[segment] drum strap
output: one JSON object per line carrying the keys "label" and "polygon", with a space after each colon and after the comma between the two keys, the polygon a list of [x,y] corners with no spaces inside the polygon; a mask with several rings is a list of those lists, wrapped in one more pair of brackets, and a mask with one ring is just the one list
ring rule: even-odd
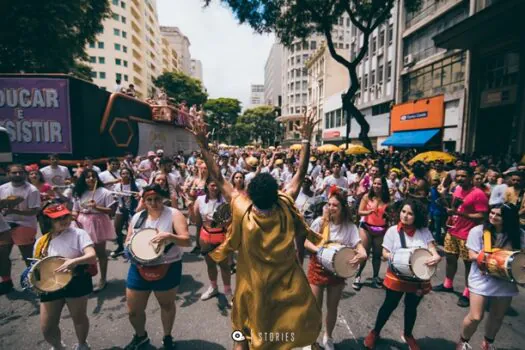
{"label": "drum strap", "polygon": [[492,233],[488,230],[484,230],[483,232],[484,252],[487,253],[491,253],[501,250],[498,248],[492,248]]}
{"label": "drum strap", "polygon": [[406,239],[404,231],[401,229],[400,228],[399,233],[401,243],[401,247],[403,248],[407,248],[406,241]]}

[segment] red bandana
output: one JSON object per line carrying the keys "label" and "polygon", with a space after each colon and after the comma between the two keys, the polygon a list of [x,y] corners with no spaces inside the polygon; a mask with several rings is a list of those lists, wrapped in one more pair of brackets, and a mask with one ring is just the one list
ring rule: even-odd
{"label": "red bandana", "polygon": [[404,233],[406,233],[409,237],[413,237],[416,231],[416,228],[412,225],[405,225],[400,222],[399,222],[397,226],[398,233],[399,231],[400,233],[402,229]]}

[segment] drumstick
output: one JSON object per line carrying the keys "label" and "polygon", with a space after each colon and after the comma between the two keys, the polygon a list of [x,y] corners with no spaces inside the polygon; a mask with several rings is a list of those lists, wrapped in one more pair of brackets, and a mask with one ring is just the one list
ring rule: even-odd
{"label": "drumstick", "polygon": [[97,188],[98,180],[95,180],[95,184],[91,200],[92,202],[94,199],[95,193]]}

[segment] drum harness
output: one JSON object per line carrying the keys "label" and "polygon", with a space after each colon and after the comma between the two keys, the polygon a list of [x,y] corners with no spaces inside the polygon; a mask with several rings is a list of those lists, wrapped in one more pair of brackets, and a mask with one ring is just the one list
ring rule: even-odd
{"label": "drum harness", "polygon": [[[422,289],[423,288],[423,284],[419,279],[415,278],[409,278],[402,276],[400,276],[396,273],[395,273],[397,277],[401,279],[402,280],[406,280],[406,281],[418,283],[418,289]],[[403,249],[407,249],[406,239],[404,231],[402,229],[398,231],[400,239],[401,245],[401,246]]]}

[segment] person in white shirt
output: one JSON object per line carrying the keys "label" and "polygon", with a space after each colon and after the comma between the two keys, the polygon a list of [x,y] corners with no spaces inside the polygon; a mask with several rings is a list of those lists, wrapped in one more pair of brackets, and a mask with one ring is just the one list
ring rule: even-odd
{"label": "person in white shirt", "polygon": [[322,187],[319,193],[323,193],[327,198],[331,186],[335,185],[340,188],[346,190],[348,189],[348,181],[346,177],[341,176],[341,163],[337,161],[333,163],[332,170],[332,175],[326,177],[323,182]]}
{"label": "person in white shirt", "polygon": [[59,158],[58,154],[49,154],[50,165],[44,167],[40,170],[44,176],[44,180],[52,186],[64,186],[70,181],[71,177],[70,171],[67,167],[59,165]]}
{"label": "person in white shirt", "polygon": [[98,166],[94,165],[94,162],[92,158],[90,157],[85,157],[84,161],[84,165],[83,170],[90,169],[91,169],[97,172],[97,174],[101,174],[101,170]]}
{"label": "person in white shirt", "polygon": [[27,181],[25,171],[23,166],[19,164],[13,164],[8,167],[8,174],[10,181],[0,186],[0,199],[6,199],[11,196],[23,199],[19,204],[3,209],[3,215],[6,222],[11,226],[10,230],[3,232],[0,236],[0,295],[10,292],[13,285],[11,279],[11,266],[10,255],[13,245],[17,245],[27,266],[29,266],[29,262],[27,259],[32,257],[33,244],[34,244],[38,226],[37,215],[40,210],[41,204],[40,193],[38,189]]}
{"label": "person in white shirt", "polygon": [[108,169],[100,173],[99,176],[105,187],[109,190],[114,191],[115,185],[121,181],[120,172],[120,161],[116,158],[109,158],[109,165]]}
{"label": "person in white shirt", "polygon": [[252,156],[246,159],[246,167],[248,171],[248,172],[245,176],[245,183],[247,188],[249,184],[252,179],[259,173],[260,173],[260,168],[258,168],[259,164],[259,160]]}
{"label": "person in white shirt", "polygon": [[[314,201],[314,193],[312,190],[312,181],[310,177],[306,176],[304,179],[301,190],[298,196],[295,201],[295,205],[301,214],[305,216],[305,212],[310,208],[310,206]],[[296,247],[298,255],[298,259],[301,265],[303,264],[305,252],[304,249],[304,244],[306,237],[305,235],[300,236],[296,235]],[[310,226],[314,218],[309,218],[305,217],[305,218],[305,222]]]}
{"label": "person in white shirt", "polygon": [[117,79],[116,82],[116,84],[114,88],[114,92],[119,93],[124,93],[124,89],[122,85],[121,84],[121,80]]}
{"label": "person in white shirt", "polygon": [[139,177],[142,178],[147,181],[150,179],[152,172],[153,172],[157,170],[157,166],[155,162],[156,154],[155,152],[151,151],[150,150],[147,154],[147,159],[141,161],[138,167],[138,169]]}

